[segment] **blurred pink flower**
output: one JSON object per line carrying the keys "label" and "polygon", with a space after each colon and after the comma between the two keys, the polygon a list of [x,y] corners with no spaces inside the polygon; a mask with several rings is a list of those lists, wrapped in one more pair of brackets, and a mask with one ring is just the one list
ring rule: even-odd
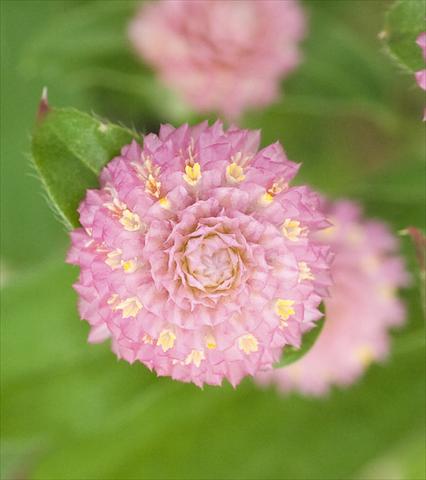
{"label": "blurred pink flower", "polygon": [[79,314],[91,324],[90,343],[112,337],[115,354],[129,362],[140,361],[159,375],[197,384],[221,384],[223,377],[235,385],[246,375],[270,368],[280,357],[284,345],[300,346],[302,332],[312,328],[321,314],[317,309],[329,286],[329,248],[311,239],[318,230],[330,226],[319,209],[320,199],[306,187],[292,187],[288,185],[298,171],[298,165],[289,161],[278,142],[258,151],[260,133],[232,127],[225,132],[220,122],[210,126],[205,122],[191,128],[186,124],[176,129],[167,124],[161,127],[159,135],[145,135],[143,149],[135,142],[123,148],[120,156],[111,161],[101,174],[101,189],[89,190],[79,209],[82,227],[73,231],[68,261],[81,267],[81,273],[75,288],[79,295]]}
{"label": "blurred pink flower", "polygon": [[212,0],[185,0],[175,1],[160,0],[142,6],[129,27],[130,40],[139,55],[155,68],[164,83],[182,95],[195,110],[203,112],[214,111],[229,118],[237,118],[246,108],[264,106],[276,98],[280,89],[280,79],[296,67],[300,60],[298,44],[305,32],[305,17],[297,0],[278,1],[274,0],[244,0],[234,1]]}
{"label": "blurred pink flower", "polygon": [[422,49],[423,55],[424,60],[426,60],[426,32],[422,32],[418,37],[416,41],[416,42],[421,49]]}
{"label": "blurred pink flower", "polygon": [[[424,70],[417,71],[415,75],[418,85],[424,90],[426,90],[426,69],[422,69]],[[418,37],[416,42],[422,50],[424,60],[426,60],[426,32],[422,32]],[[424,115],[423,120],[426,121],[426,107],[424,110]]]}
{"label": "blurred pink flower", "polygon": [[426,90],[426,69],[425,69],[417,72],[416,73],[416,79],[419,86],[424,90]]}
{"label": "blurred pink flower", "polygon": [[332,385],[349,385],[359,378],[371,362],[385,358],[389,350],[389,328],[399,325],[404,321],[404,308],[397,296],[397,288],[406,285],[408,278],[402,260],[396,253],[397,247],[397,240],[381,222],[362,219],[360,210],[354,203],[347,201],[340,201],[328,207],[329,218],[334,226],[320,233],[317,238],[327,244],[331,244],[335,254],[335,258],[331,269],[334,283],[330,290],[330,297],[325,300],[326,318],[324,328],[311,350],[300,360],[289,366],[262,374],[257,378],[260,383],[275,383],[281,391],[297,390],[305,394],[318,395],[325,394]]}

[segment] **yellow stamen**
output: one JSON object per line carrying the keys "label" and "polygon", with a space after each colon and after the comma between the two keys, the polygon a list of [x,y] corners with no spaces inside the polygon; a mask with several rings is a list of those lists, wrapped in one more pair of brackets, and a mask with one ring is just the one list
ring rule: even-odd
{"label": "yellow stamen", "polygon": [[111,309],[114,310],[116,309],[116,306],[119,300],[119,298],[118,294],[112,294],[110,298],[107,300],[107,304],[110,305]]}
{"label": "yellow stamen", "polygon": [[210,349],[215,349],[217,346],[216,340],[212,334],[207,334],[205,338],[205,343],[207,348]]}
{"label": "yellow stamen", "polygon": [[167,329],[163,330],[162,330],[157,341],[157,345],[162,347],[163,352],[165,352],[172,348],[173,348],[176,337],[176,336],[171,330]]}
{"label": "yellow stamen", "polygon": [[121,262],[121,266],[123,269],[125,273],[132,273],[136,271],[138,266],[137,261],[136,259],[128,259],[130,260],[122,261]]}
{"label": "yellow stamen", "polygon": [[135,317],[142,308],[142,305],[137,297],[130,297],[122,301],[117,305],[113,308],[116,310],[122,310],[122,317],[124,318]]}
{"label": "yellow stamen", "polygon": [[108,190],[112,196],[112,202],[107,202],[103,204],[107,209],[111,211],[114,217],[119,219],[119,222],[124,226],[125,230],[130,231],[136,231],[141,228],[142,224],[138,215],[132,212],[128,209],[127,205],[119,200],[115,191],[112,187],[106,187],[106,190]]}
{"label": "yellow stamen", "polygon": [[161,168],[153,163],[151,156],[142,153],[141,158],[142,163],[136,162],[132,162],[131,165],[135,170],[138,177],[141,181],[145,182],[145,192],[151,195],[155,198],[160,198],[161,194],[161,183],[158,179],[160,174]]}
{"label": "yellow stamen", "polygon": [[300,262],[298,263],[299,273],[299,282],[306,280],[313,280],[316,278],[315,277],[312,273],[310,268],[307,264],[306,262]]}
{"label": "yellow stamen", "polygon": [[227,180],[231,183],[237,183],[242,182],[245,178],[243,167],[234,162],[227,166],[226,170],[226,174]]}
{"label": "yellow stamen", "polygon": [[200,164],[197,162],[192,165],[186,165],[185,168],[185,173],[183,176],[184,179],[188,184],[193,186],[197,184],[201,177],[201,169]]}
{"label": "yellow stamen", "polygon": [[280,193],[286,188],[286,184],[282,181],[284,180],[279,180],[278,182],[274,182],[268,192],[269,193],[274,196]]}
{"label": "yellow stamen", "polygon": [[243,168],[246,167],[253,157],[251,156],[253,155],[247,155],[243,156],[243,154],[240,150],[236,154],[232,155],[230,159],[231,163],[235,163]]}
{"label": "yellow stamen", "polygon": [[114,250],[109,252],[106,256],[105,263],[113,270],[120,268],[121,264],[121,260],[122,250],[120,249],[116,249]]}
{"label": "yellow stamen", "polygon": [[247,334],[242,336],[238,339],[238,345],[239,349],[243,351],[246,354],[250,354],[250,353],[258,351],[258,341],[256,337],[251,334]]}
{"label": "yellow stamen", "polygon": [[104,205],[107,209],[111,211],[115,217],[120,217],[122,213],[127,207],[127,206],[116,197],[116,193],[111,193],[114,195],[112,200],[113,201],[104,203]]}
{"label": "yellow stamen", "polygon": [[163,197],[159,199],[159,203],[161,207],[165,209],[169,209],[170,207],[170,202],[167,197]]}
{"label": "yellow stamen", "polygon": [[189,353],[185,360],[185,365],[188,365],[192,363],[197,367],[199,367],[201,363],[205,358],[205,355],[203,351],[197,350],[192,350],[190,354]]}
{"label": "yellow stamen", "polygon": [[295,310],[294,310],[293,306],[295,303],[295,301],[287,299],[278,299],[275,304],[275,311],[277,315],[279,315],[281,319],[285,321],[289,319],[289,317],[295,314]]}
{"label": "yellow stamen", "polygon": [[260,200],[260,203],[265,206],[269,205],[273,200],[275,198],[269,193],[267,192],[263,194]]}
{"label": "yellow stamen", "polygon": [[275,196],[280,193],[286,189],[288,185],[281,179],[276,182],[274,182],[270,188],[263,194],[260,200],[260,203],[265,206],[269,205],[274,199]]}
{"label": "yellow stamen", "polygon": [[282,226],[282,232],[285,237],[291,241],[297,241],[301,235],[302,236],[306,235],[307,231],[306,227],[301,227],[299,221],[287,218]]}
{"label": "yellow stamen", "polygon": [[119,220],[122,225],[123,225],[125,230],[135,232],[133,231],[137,231],[141,229],[142,224],[138,215],[138,214],[134,213],[127,209],[126,209],[122,212],[121,216]]}
{"label": "yellow stamen", "polygon": [[148,174],[148,177],[145,184],[145,191],[150,194],[154,197],[158,199],[160,197],[161,191],[161,182],[157,180],[156,179],[152,174]]}

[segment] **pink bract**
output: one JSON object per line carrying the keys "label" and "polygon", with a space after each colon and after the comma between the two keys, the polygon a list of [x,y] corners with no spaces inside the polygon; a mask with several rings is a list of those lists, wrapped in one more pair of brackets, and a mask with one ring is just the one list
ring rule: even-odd
{"label": "pink bract", "polygon": [[232,127],[225,132],[220,121],[211,126],[205,122],[193,127],[163,125],[158,136],[153,134],[145,135],[143,147],[135,142],[123,148],[120,156],[112,160],[102,171],[100,190],[89,190],[79,209],[82,227],[73,231],[68,261],[81,267],[80,277],[75,287],[79,295],[79,314],[92,325],[88,341],[99,342],[111,337],[115,354],[131,363],[138,360],[160,375],[199,385],[206,383],[217,385],[226,377],[234,386],[245,376],[270,368],[280,358],[284,345],[300,346],[303,331],[310,330],[321,315],[318,308],[329,287],[329,248],[312,239],[318,230],[330,226],[320,211],[320,199],[305,186],[288,186],[300,167],[287,159],[279,142],[258,151],[260,133]]}
{"label": "pink bract", "polygon": [[305,18],[301,8],[296,0],[277,1],[273,0],[254,1],[250,0],[226,1],[221,0],[199,1],[184,0],[176,1],[159,0],[142,6],[129,27],[129,37],[137,53],[155,69],[164,83],[183,96],[194,109],[201,112],[215,111],[228,118],[237,118],[246,108],[263,106],[273,101],[278,95],[280,88],[279,81],[296,67],[300,60],[298,43],[302,39],[305,29]]}
{"label": "pink bract", "polygon": [[305,394],[318,395],[325,394],[332,385],[349,385],[359,378],[371,362],[384,359],[389,351],[389,329],[404,322],[404,308],[397,296],[397,289],[407,283],[408,278],[401,258],[396,254],[397,240],[381,222],[363,219],[359,207],[350,201],[340,201],[328,206],[328,216],[334,226],[317,235],[317,239],[332,246],[335,256],[331,270],[334,283],[330,290],[330,297],[325,300],[326,319],[323,331],[311,350],[299,361],[287,367],[263,374],[257,378],[260,383],[275,383],[281,391],[297,390]]}

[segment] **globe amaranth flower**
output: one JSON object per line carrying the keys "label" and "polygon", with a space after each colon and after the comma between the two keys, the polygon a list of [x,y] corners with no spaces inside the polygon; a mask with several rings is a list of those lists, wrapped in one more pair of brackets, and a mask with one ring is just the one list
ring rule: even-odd
{"label": "globe amaranth flower", "polygon": [[[416,72],[415,76],[418,84],[423,90],[426,90],[426,69],[422,69],[422,70]],[[422,50],[424,60],[426,60],[426,32],[422,32],[418,37],[416,42],[417,44]],[[426,107],[424,110],[424,116],[423,120],[426,121]]]}
{"label": "globe amaranth flower", "polygon": [[406,284],[407,277],[402,260],[396,253],[397,240],[381,222],[363,219],[359,207],[350,201],[340,201],[328,206],[327,210],[333,226],[317,235],[318,240],[331,245],[335,254],[331,270],[334,283],[330,290],[330,297],[325,300],[326,318],[323,330],[311,350],[297,362],[286,367],[262,374],[258,378],[260,383],[274,382],[282,391],[297,390],[305,394],[320,395],[326,393],[333,384],[348,385],[354,382],[364,371],[372,361],[384,359],[389,349],[389,328],[401,324],[404,319],[404,310],[396,292],[397,288]]}
{"label": "globe amaranth flower", "polygon": [[329,225],[318,208],[321,200],[305,186],[293,187],[288,185],[298,171],[298,165],[289,161],[278,143],[258,151],[260,132],[234,128],[224,131],[221,122],[210,126],[206,122],[191,128],[187,124],[176,129],[168,125],[161,126],[159,137],[151,133],[144,138],[143,148],[135,142],[123,148],[120,156],[112,160],[102,171],[100,190],[89,190],[79,209],[82,227],[73,231],[68,261],[81,267],[81,273],[75,288],[79,295],[79,312],[91,325],[89,342],[97,342],[111,337],[115,354],[129,362],[140,361],[159,375],[197,384],[220,384],[226,377],[234,386],[246,375],[270,368],[280,357],[285,344],[300,346],[302,332],[312,327],[321,314],[317,309],[329,285],[329,249],[311,238],[320,229]]}
{"label": "globe amaranth flower", "polygon": [[247,108],[263,106],[273,101],[278,96],[280,79],[294,69],[300,61],[298,44],[305,32],[305,18],[301,8],[296,0],[277,1],[273,0],[256,1],[252,0],[226,1],[221,0],[175,1],[162,0],[143,5],[129,26],[129,37],[137,53],[155,69],[164,83],[179,93],[197,111],[216,111],[223,116],[235,118]]}

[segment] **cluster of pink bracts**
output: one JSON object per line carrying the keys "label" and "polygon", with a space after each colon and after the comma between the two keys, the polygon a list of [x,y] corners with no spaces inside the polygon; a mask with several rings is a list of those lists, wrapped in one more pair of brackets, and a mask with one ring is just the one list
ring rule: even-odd
{"label": "cluster of pink bracts", "polygon": [[[383,223],[364,219],[358,206],[348,201],[329,202],[305,186],[292,185],[300,166],[288,160],[279,142],[259,150],[260,132],[204,122],[193,127],[163,125],[158,135],[146,134],[142,145],[132,142],[102,170],[100,190],[89,190],[79,209],[82,228],[73,231],[68,261],[80,267],[80,277],[74,288],[78,291],[80,316],[90,323],[89,342],[98,343],[110,338],[115,355],[131,363],[139,361],[158,374],[198,385],[220,385],[225,378],[235,387],[248,374],[262,384],[274,382],[284,391],[295,389],[308,394],[324,394],[333,384],[346,385],[354,381],[372,361],[384,359],[389,349],[389,328],[404,322],[404,311],[396,290],[407,283],[407,275],[397,251],[397,241]],[[265,105],[278,96],[279,82],[300,60],[298,45],[305,31],[305,17],[296,0],[182,2],[161,1],[144,6],[130,25],[130,38],[136,50],[155,68],[164,82],[178,91],[198,111],[216,111],[228,118],[237,118],[246,108]],[[327,320],[317,343],[302,359],[289,367],[273,370],[286,346],[301,347],[304,334],[316,326],[324,302]],[[425,89],[425,70],[417,74],[418,83]],[[417,41],[425,49],[425,34]]]}
{"label": "cluster of pink bracts", "polygon": [[260,132],[231,128],[225,132],[219,121],[210,127],[206,122],[192,128],[184,125],[177,130],[165,124],[158,135],[146,135],[142,148],[135,142],[123,149],[121,156],[110,162],[101,175],[101,189],[90,191],[80,208],[80,221],[83,227],[72,233],[73,246],[67,259],[81,267],[80,279],[76,286],[80,299],[80,313],[92,326],[90,337],[94,342],[111,336],[116,354],[130,362],[138,360],[162,375],[198,384],[220,384],[225,377],[235,386],[245,376],[269,369],[279,360],[285,345],[300,346],[303,332],[310,329],[321,315],[318,308],[331,283],[329,272],[330,248],[313,238],[318,231],[330,225],[321,210],[319,197],[307,188],[289,186],[299,166],[287,160],[280,144],[274,144],[259,151]]}

